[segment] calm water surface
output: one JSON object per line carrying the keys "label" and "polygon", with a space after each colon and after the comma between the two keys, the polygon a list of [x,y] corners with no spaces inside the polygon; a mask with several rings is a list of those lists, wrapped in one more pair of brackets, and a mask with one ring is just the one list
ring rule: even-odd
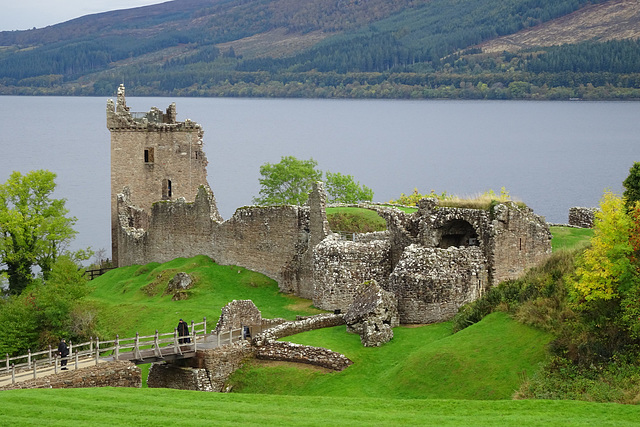
{"label": "calm water surface", "polygon": [[[259,167],[266,162],[277,163],[282,156],[292,155],[301,159],[315,158],[321,170],[353,175],[357,180],[374,189],[374,201],[388,201],[417,187],[422,194],[432,190],[466,196],[506,187],[512,197],[522,200],[550,222],[567,222],[568,209],[573,206],[596,206],[605,188],[621,193],[623,181],[634,161],[640,161],[640,102],[585,102],[317,100],[194,98],[127,98],[127,103],[133,111],[148,111],[153,105],[164,110],[171,102],[176,102],[179,120],[191,119],[203,125],[205,149],[209,161],[208,179],[215,194],[221,214],[227,220],[238,207],[250,204],[259,191]],[[33,169],[46,168],[58,174],[56,196],[66,198],[71,214],[79,219],[75,228],[80,232],[72,247],[110,248],[110,192],[109,133],[106,127],[106,98],[54,97],[0,97],[0,181],[4,182],[14,169],[25,173]]]}

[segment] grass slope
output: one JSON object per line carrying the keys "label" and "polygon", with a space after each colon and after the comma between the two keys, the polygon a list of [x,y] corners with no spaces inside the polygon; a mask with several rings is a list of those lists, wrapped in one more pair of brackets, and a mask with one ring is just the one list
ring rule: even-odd
{"label": "grass slope", "polygon": [[[280,293],[276,282],[261,274],[236,266],[220,266],[206,256],[198,256],[190,259],[181,258],[162,264],[154,263],[143,266],[137,265],[115,269],[91,282],[92,291],[86,301],[99,311],[98,329],[104,338],[113,337],[117,333],[122,337],[134,336],[136,331],[146,335],[154,333],[156,329],[162,332],[172,331],[181,317],[188,322],[192,320],[198,322],[207,317],[209,330],[214,327],[220,315],[222,307],[233,300],[252,299],[262,312],[263,316],[268,318],[281,317],[294,320],[296,314],[316,314],[321,311],[311,307],[311,301]],[[172,294],[165,294],[169,280],[178,272],[187,272],[196,280],[193,288],[187,291],[188,299],[172,302]]]}
{"label": "grass slope", "polygon": [[269,366],[259,362],[251,364],[236,373],[232,379],[235,391],[247,393],[264,393],[302,395],[364,397],[473,399],[510,399],[524,377],[536,371],[537,365],[545,359],[545,345],[552,338],[548,334],[513,321],[505,313],[494,313],[482,321],[452,336],[450,322],[413,328],[409,327],[394,328],[394,340],[378,348],[366,348],[362,346],[358,335],[348,334],[344,326],[313,331],[285,338],[287,341],[329,348],[347,355],[355,364],[340,373],[329,373],[288,365]]}
{"label": "grass slope", "polygon": [[588,228],[577,228],[558,226],[550,227],[552,235],[552,247],[553,251],[567,249],[576,249],[579,247],[588,245],[590,240],[593,236],[595,230]]}
{"label": "grass slope", "polygon": [[347,426],[400,425],[475,426],[502,426],[506,425],[537,426],[635,426],[640,418],[640,407],[631,405],[599,404],[571,401],[491,401],[371,399],[332,397],[313,397],[208,393],[159,389],[131,389],[100,388],[96,389],[20,390],[0,392],[3,407],[0,411],[0,424],[16,427],[38,425],[58,426],[79,425],[112,425],[123,426],[164,425],[199,426],[203,425],[292,426],[335,425]]}

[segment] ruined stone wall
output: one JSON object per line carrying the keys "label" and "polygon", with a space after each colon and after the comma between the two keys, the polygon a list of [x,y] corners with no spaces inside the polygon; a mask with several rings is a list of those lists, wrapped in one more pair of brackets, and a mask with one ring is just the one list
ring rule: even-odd
{"label": "ruined stone wall", "polygon": [[266,330],[257,336],[253,338],[253,344],[259,346],[267,342],[276,340],[288,336],[317,329],[337,326],[345,324],[344,315],[340,314],[335,314],[327,313],[308,317],[294,321],[287,321]]}
{"label": "ruined stone wall", "polygon": [[382,285],[387,282],[392,269],[390,252],[391,246],[388,240],[373,240],[362,243],[342,240],[335,235],[327,238],[314,248],[313,283],[314,287],[313,302],[316,307],[323,309],[333,310],[337,309],[346,310],[360,291],[364,283],[373,280]]}
{"label": "ruined stone wall", "polygon": [[478,298],[488,282],[487,269],[484,255],[479,247],[456,248],[452,247],[447,249],[427,248],[416,245],[412,245],[405,249],[404,255],[392,273],[386,289],[395,294],[398,302],[398,313],[401,323],[416,323],[420,324],[438,322],[449,319],[455,315],[459,307]]}
{"label": "ruined stone wall", "polygon": [[[130,112],[126,104],[123,85],[118,89],[118,101],[116,106],[111,99],[107,104],[107,126],[111,134],[111,177],[112,241],[114,262],[118,265],[118,224],[117,195],[123,192],[125,187],[129,189],[131,204],[148,212],[156,201],[182,198],[192,202],[202,184],[208,188],[206,168],[207,160],[202,147],[203,130],[200,125],[189,120],[182,122],[175,122],[175,104],[169,107],[166,114],[155,108],[143,117]],[[215,207],[214,218],[221,219]]]}
{"label": "ruined stone wall", "polygon": [[569,211],[568,222],[569,220],[569,225],[582,228],[593,228],[595,221],[595,216],[599,209],[597,208],[576,207],[572,207]]}
{"label": "ruined stone wall", "polygon": [[496,205],[493,212],[491,253],[488,258],[492,284],[496,285],[502,281],[516,278],[529,268],[540,264],[547,260],[551,253],[551,234],[544,218],[534,214],[531,209],[517,206],[513,203]]}
{"label": "ruined stone wall", "polygon": [[303,295],[301,283],[306,279],[299,274],[302,254],[308,250],[309,230],[309,208],[294,206],[275,206],[273,207],[254,207],[238,209],[232,217],[216,227],[213,234],[212,257],[221,264],[233,264],[242,266],[266,275],[278,281],[281,291]]}
{"label": "ruined stone wall", "polygon": [[307,346],[288,342],[272,341],[256,348],[255,358],[262,360],[283,361],[308,364],[338,371],[342,371],[352,364],[352,361],[342,354],[320,347]]}
{"label": "ruined stone wall", "polygon": [[102,387],[128,387],[141,388],[141,369],[129,361],[115,361],[72,370],[66,371],[34,379],[19,382],[15,384],[11,384],[0,388],[0,390],[25,389],[48,388],[79,388]]}
{"label": "ruined stone wall", "polygon": [[190,362],[195,368],[206,369],[212,391],[217,392],[225,391],[225,384],[232,373],[243,365],[246,361],[254,356],[254,350],[248,341],[241,341],[218,348],[197,351],[195,358],[190,359]]}
{"label": "ruined stone wall", "polygon": [[132,222],[127,215],[128,200],[121,197],[119,202],[120,208],[118,235],[119,265],[144,264],[151,262],[165,262],[180,257],[189,257],[201,254],[211,255],[212,233],[216,222],[212,217],[212,203],[211,194],[202,186],[194,203],[188,203],[181,199],[175,202],[156,202],[152,207],[151,213],[146,220],[148,224],[147,229],[138,228],[129,226]]}
{"label": "ruined stone wall", "polygon": [[[278,206],[241,208],[226,222],[217,221],[214,196],[205,187],[201,187],[194,203],[188,203],[183,200],[155,202],[150,215],[131,208],[127,192],[119,196],[118,251],[121,265],[142,264],[153,262],[165,262],[178,257],[189,257],[197,255],[207,255],[220,264],[241,266],[265,274],[278,282],[281,291],[309,298],[313,298],[313,279],[311,241],[320,241],[327,234],[325,206],[312,203],[308,206]],[[314,192],[325,193],[321,186],[317,186]]]}
{"label": "ruined stone wall", "polygon": [[262,318],[261,313],[252,301],[253,300],[234,300],[222,308],[220,317],[214,330],[216,334],[233,329],[238,329],[244,326],[257,326],[262,327]]}

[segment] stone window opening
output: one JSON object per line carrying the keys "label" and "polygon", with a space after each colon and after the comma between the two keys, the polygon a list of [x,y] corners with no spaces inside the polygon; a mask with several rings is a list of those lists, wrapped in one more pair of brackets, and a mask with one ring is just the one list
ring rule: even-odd
{"label": "stone window opening", "polygon": [[148,148],[144,149],[144,163],[154,163],[154,152],[153,148]]}
{"label": "stone window opening", "polygon": [[162,190],[162,199],[171,199],[172,195],[172,184],[171,180],[167,179],[165,179],[164,181],[163,179]]}
{"label": "stone window opening", "polygon": [[472,225],[467,221],[456,219],[444,224],[439,230],[440,232],[440,238],[438,247],[444,249],[451,247],[464,247],[479,246],[479,241],[478,236]]}

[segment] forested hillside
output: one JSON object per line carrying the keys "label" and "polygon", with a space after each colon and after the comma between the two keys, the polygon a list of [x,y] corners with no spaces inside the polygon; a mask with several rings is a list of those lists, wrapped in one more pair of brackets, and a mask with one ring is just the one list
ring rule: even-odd
{"label": "forested hillside", "polygon": [[[179,0],[151,6],[88,16],[42,29],[0,33],[0,94],[45,94],[112,95],[122,81],[133,95],[433,98],[470,98],[603,99],[640,97],[638,65],[640,61],[640,46],[633,31],[615,31],[622,20],[605,20],[606,9],[626,12],[626,26],[640,19],[640,5],[626,0],[384,0]],[[601,39],[574,39],[570,45],[554,46],[538,32],[560,19],[569,23],[588,18]],[[520,49],[496,50],[507,38],[534,31],[543,46],[529,44]],[[496,40],[503,40],[491,49],[487,47]]]}

